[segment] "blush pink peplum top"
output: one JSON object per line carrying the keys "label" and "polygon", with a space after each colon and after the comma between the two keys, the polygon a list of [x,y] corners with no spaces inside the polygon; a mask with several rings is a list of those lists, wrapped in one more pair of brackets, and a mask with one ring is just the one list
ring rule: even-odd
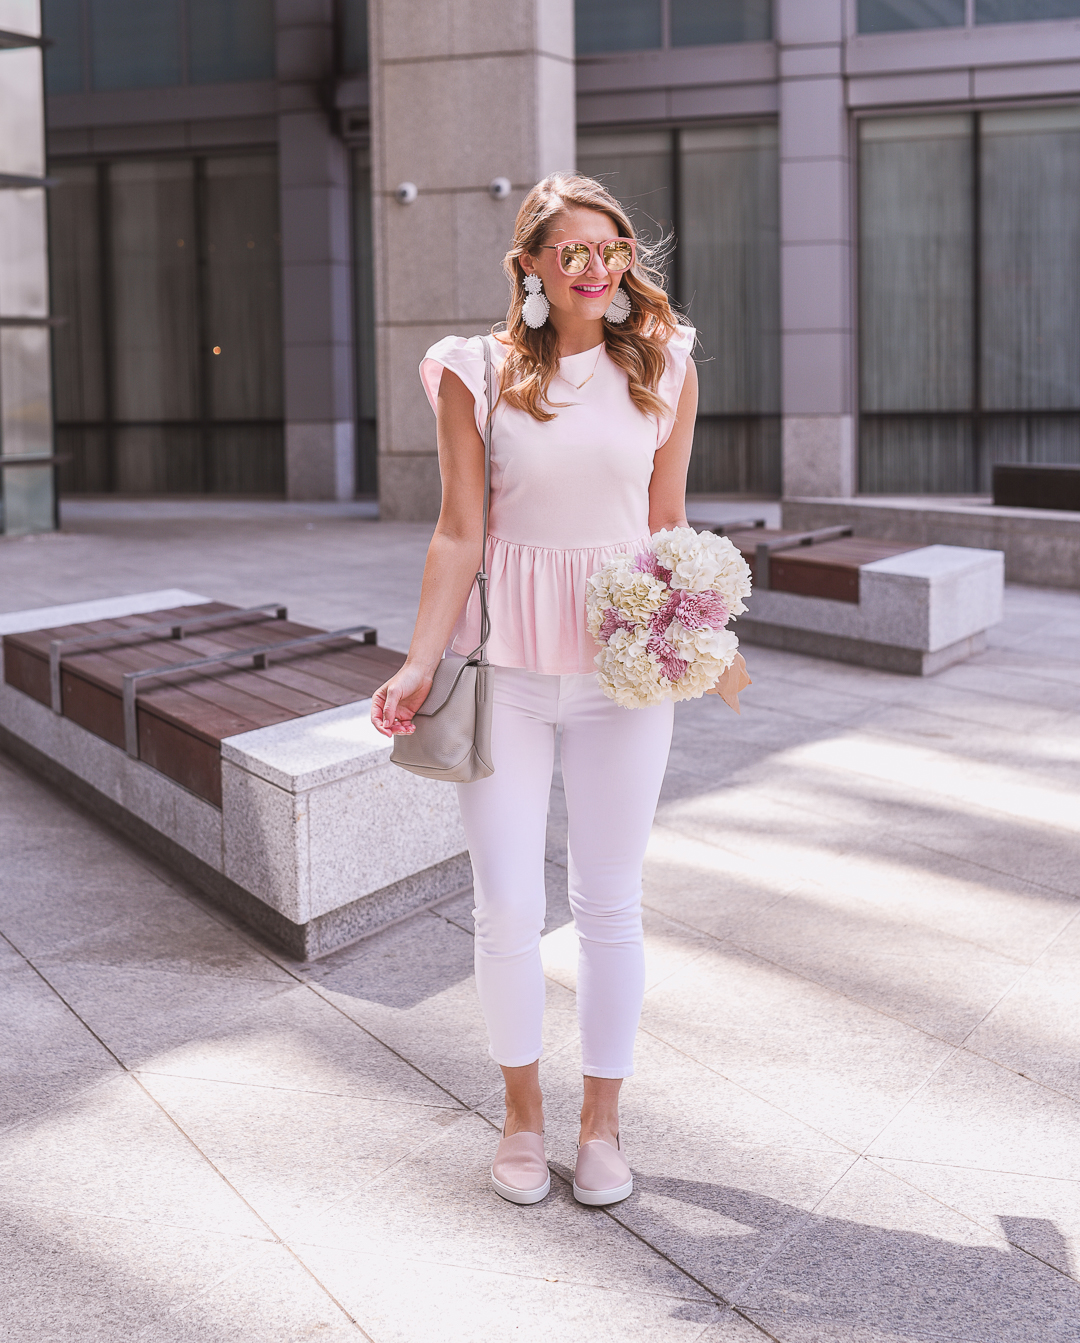
{"label": "blush pink peplum top", "polygon": [[[666,369],[657,390],[671,411],[660,419],[642,414],[630,399],[627,377],[601,346],[564,359],[547,392],[557,418],[542,424],[525,412],[499,403],[492,424],[492,475],[487,558],[491,628],[488,656],[491,663],[549,674],[592,673],[597,646],[585,626],[586,580],[614,554],[641,549],[649,541],[649,489],[655,452],[670,437],[694,339],[694,330],[680,326],[666,348]],[[482,432],[486,408],[482,338],[447,337],[430,348],[419,371],[434,410],[443,368],[453,371],[474,395],[477,427]],[[479,601],[475,585],[454,630],[451,648],[466,655],[478,645],[480,636]],[[506,346],[490,338],[496,372],[507,355]]]}

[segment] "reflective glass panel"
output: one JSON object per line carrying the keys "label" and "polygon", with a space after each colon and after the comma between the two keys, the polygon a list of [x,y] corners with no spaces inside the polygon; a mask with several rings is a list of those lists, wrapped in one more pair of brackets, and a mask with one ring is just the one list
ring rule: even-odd
{"label": "reflective glass panel", "polygon": [[1080,172],[1080,107],[985,113],[981,123],[982,203],[981,258],[981,305],[983,406],[994,409],[1080,409]]}
{"label": "reflective glass panel", "polygon": [[366,0],[342,0],[341,7],[342,49],[342,66],[344,74],[353,75],[366,72],[368,68],[368,17]]}
{"label": "reflective glass panel", "polygon": [[683,199],[680,219],[681,284],[690,318],[700,334],[704,353],[715,362],[708,369],[700,405],[702,412],[762,412],[779,410],[778,184],[777,132],[774,125],[684,131],[682,174]]}
{"label": "reflective glass panel", "polygon": [[972,117],[957,115],[868,120],[860,123],[859,272],[861,419],[860,432],[860,489],[864,492],[971,492],[975,483],[971,416],[975,386],[974,295],[972,268],[974,218]]}
{"label": "reflective glass panel", "polygon": [[50,273],[53,311],[65,321],[54,329],[53,342],[56,377],[56,408],[59,421],[84,423],[103,420],[106,415],[105,372],[105,347],[102,338],[101,244],[99,226],[98,168],[93,165],[57,165],[50,170],[58,184],[49,192]]}
{"label": "reflective glass panel", "polygon": [[656,242],[672,228],[672,137],[669,131],[621,134],[587,134],[578,138],[578,168],[580,172],[597,180],[618,199],[631,216],[637,236]]}
{"label": "reflective glass panel", "polygon": [[50,454],[52,449],[49,329],[45,327],[0,327],[0,446],[4,454]]}
{"label": "reflective glass panel", "polygon": [[48,283],[46,237],[46,192],[41,187],[19,190],[0,190],[0,314],[7,316],[45,316],[48,312]]}
{"label": "reflective glass panel", "polygon": [[711,453],[720,485],[692,473],[691,488],[773,492],[778,486],[778,423],[780,388],[778,138],[775,124],[683,131],[678,245],[680,286],[688,318],[700,333],[698,454]]}
{"label": "reflective glass panel", "polygon": [[969,409],[972,392],[972,292],[971,267],[973,216],[971,117],[960,115],[863,121],[860,126],[860,287],[862,408],[868,411]]}
{"label": "reflective glass panel", "polygon": [[772,37],[772,0],[670,0],[671,46],[705,45],[767,40]]}
{"label": "reflective glass panel", "polygon": [[273,0],[188,0],[189,81],[196,84],[273,78],[275,71],[275,21]]}
{"label": "reflective glass panel", "polygon": [[659,48],[662,44],[662,11],[661,0],[575,0],[575,26],[576,50],[578,55],[593,53]]}
{"label": "reflective glass panel", "polygon": [[200,415],[198,388],[198,271],[194,197],[194,169],[191,160],[119,162],[111,167],[111,251],[116,419],[130,421],[197,419]]}
{"label": "reflective glass panel", "polygon": [[857,24],[859,33],[876,33],[947,27],[963,27],[966,21],[965,0],[858,0],[857,13]]}
{"label": "reflective glass panel", "polygon": [[180,0],[94,0],[90,10],[92,75],[93,86],[98,89],[115,89],[164,86],[178,84],[182,76],[180,29]]}
{"label": "reflective glass panel", "polygon": [[210,417],[223,420],[278,419],[283,414],[281,310],[277,164],[275,156],[264,154],[207,159],[205,166],[206,307],[203,361],[208,372]]}
{"label": "reflective glass panel", "polygon": [[377,441],[373,234],[370,157],[368,149],[355,149],[353,153],[353,213],[354,341],[356,388],[356,488],[358,495],[373,494],[377,491]]}
{"label": "reflective glass panel", "polygon": [[44,176],[43,83],[41,54],[37,48],[0,48],[0,173],[36,176]]}
{"label": "reflective glass panel", "polygon": [[1080,17],[1080,0],[976,0],[975,9],[976,23],[983,24],[1025,22]]}
{"label": "reflective glass panel", "polygon": [[45,68],[46,90],[52,95],[82,90],[84,82],[81,13],[82,9],[81,0],[43,0],[43,23],[45,36],[53,43],[45,50]]}

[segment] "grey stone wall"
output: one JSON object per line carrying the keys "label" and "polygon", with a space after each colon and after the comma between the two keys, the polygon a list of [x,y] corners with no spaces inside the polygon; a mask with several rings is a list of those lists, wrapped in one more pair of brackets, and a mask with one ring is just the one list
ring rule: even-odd
{"label": "grey stone wall", "polygon": [[[477,335],[505,316],[508,295],[500,263],[510,240],[517,208],[530,187],[549,171],[574,167],[573,9],[571,0],[472,0],[384,0],[371,6],[372,161],[378,378],[380,507],[383,519],[423,520],[437,517],[440,493],[434,422],[416,372],[426,348],[446,334]],[[400,204],[394,193],[402,182],[414,182],[419,194],[411,204]],[[511,180],[511,195],[494,200],[488,186],[498,176]]]}

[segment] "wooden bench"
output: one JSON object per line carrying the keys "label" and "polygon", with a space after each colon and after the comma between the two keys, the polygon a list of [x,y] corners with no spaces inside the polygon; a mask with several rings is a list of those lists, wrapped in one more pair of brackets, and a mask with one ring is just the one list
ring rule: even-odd
{"label": "wooden bench", "polygon": [[202,890],[301,959],[324,954],[388,922],[465,887],[471,876],[453,788],[403,772],[389,763],[390,743],[369,725],[370,695],[404,660],[404,654],[378,646],[375,631],[364,625],[330,633],[290,621],[278,603],[243,609],[182,591],[117,599],[0,617],[3,675],[0,684],[0,744],[180,870]]}
{"label": "wooden bench", "polygon": [[[144,762],[218,807],[221,803],[221,743],[222,739],[365,699],[404,662],[404,654],[378,647],[373,629],[363,645],[348,637],[327,638],[326,632],[288,621],[285,609],[273,603],[259,609],[241,609],[216,601],[4,637],[4,681]],[[123,698],[126,677],[140,678],[138,687],[128,682],[137,704],[134,741],[125,730]],[[318,641],[282,649],[277,657],[260,654],[258,667],[252,665],[252,652],[300,640]],[[59,695],[50,666],[50,653],[59,670]],[[204,666],[174,670],[206,659]]]}
{"label": "wooden bench", "polygon": [[805,532],[766,528],[762,519],[746,519],[709,529],[727,535],[749,562],[755,584],[746,615],[739,617],[734,628],[743,641],[910,674],[929,675],[973,654],[985,645],[985,630],[1002,618],[1003,558],[1000,552],[953,546],[919,546],[853,536],[853,527],[843,524]]}

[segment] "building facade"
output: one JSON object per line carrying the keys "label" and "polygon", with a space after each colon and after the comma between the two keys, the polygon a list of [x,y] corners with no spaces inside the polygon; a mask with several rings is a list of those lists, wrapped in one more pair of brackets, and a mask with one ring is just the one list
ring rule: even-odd
{"label": "building facade", "polygon": [[483,331],[506,310],[499,265],[521,196],[540,174],[576,163],[630,204],[645,235],[668,240],[667,285],[700,334],[701,413],[690,488],[704,494],[982,493],[996,460],[1080,461],[1080,0],[576,0],[372,0],[259,0],[45,0],[52,314],[56,433],[63,491],[239,494],[338,499],[379,492],[384,516],[431,518],[439,503],[433,427],[414,369],[425,347],[444,333]]}

